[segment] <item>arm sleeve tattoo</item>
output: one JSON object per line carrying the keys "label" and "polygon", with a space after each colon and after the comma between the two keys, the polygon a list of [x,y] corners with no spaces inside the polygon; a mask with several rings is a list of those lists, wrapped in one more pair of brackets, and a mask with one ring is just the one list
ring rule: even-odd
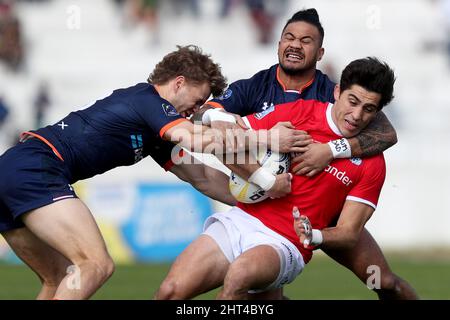
{"label": "arm sleeve tattoo", "polygon": [[353,138],[349,139],[352,147],[352,156],[357,157],[369,157],[380,153],[397,143],[397,135],[394,128],[384,113],[380,111],[375,118],[360,134]]}

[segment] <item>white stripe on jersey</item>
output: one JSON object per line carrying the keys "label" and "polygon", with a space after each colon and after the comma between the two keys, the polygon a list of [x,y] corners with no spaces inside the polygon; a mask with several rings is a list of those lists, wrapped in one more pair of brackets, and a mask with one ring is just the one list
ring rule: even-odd
{"label": "white stripe on jersey", "polygon": [[252,127],[247,117],[242,117],[243,120],[245,124],[248,128],[252,129]]}
{"label": "white stripe on jersey", "polygon": [[363,203],[370,206],[371,207],[375,210],[376,210],[376,205],[373,203],[369,201],[358,197],[352,196],[348,196],[347,195],[346,200],[349,200],[357,202]]}

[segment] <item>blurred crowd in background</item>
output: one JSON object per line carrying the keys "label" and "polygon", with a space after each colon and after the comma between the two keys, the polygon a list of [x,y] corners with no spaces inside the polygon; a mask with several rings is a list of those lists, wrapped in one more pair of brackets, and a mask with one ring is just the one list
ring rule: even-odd
{"label": "blurred crowd in background", "polygon": [[14,1],[10,0],[2,0],[0,3],[0,60],[8,66],[12,70],[19,71],[25,59],[23,38],[20,21],[15,12]]}
{"label": "blurred crowd in background", "polygon": [[[158,38],[158,29],[159,11],[162,5],[168,6],[175,15],[180,15],[187,11],[191,15],[193,19],[199,19],[202,15],[201,5],[198,0],[113,0],[119,8],[124,12],[125,26],[134,26],[140,23],[146,24],[149,31],[155,34],[155,41],[157,44]],[[217,13],[217,19],[225,19],[232,14],[234,9],[238,6],[245,6],[258,34],[258,40],[261,45],[265,45],[270,44],[273,40],[273,30],[278,18],[286,11],[287,0],[221,0],[220,10]]]}
{"label": "blurred crowd in background", "polygon": [[[146,29],[152,46],[158,46],[160,39],[160,21],[167,18],[165,13],[170,11],[170,19],[174,19],[178,16],[188,16],[194,21],[203,17],[202,6],[207,0],[110,0],[111,4],[120,12],[121,22],[124,31],[140,27]],[[279,30],[274,29],[279,26],[278,22],[290,14],[287,9],[290,0],[218,0],[220,4],[215,16],[206,18],[218,23],[232,16],[236,9],[245,10],[248,14],[248,19],[254,27],[255,41],[261,47],[272,45],[278,41]],[[28,2],[41,3],[51,2],[57,0],[0,0],[0,63],[4,68],[5,72],[16,73],[26,72],[27,58],[27,40],[22,27],[22,22],[16,8],[19,3],[24,5]],[[446,29],[445,38],[435,38],[432,33],[422,47],[424,51],[438,51],[448,56],[448,63],[450,72],[450,0],[428,0],[442,18],[440,21],[436,21],[437,28]],[[51,86],[44,79],[36,85],[34,96],[30,101],[33,106],[33,126],[37,128],[45,124],[45,114],[52,105]],[[0,86],[0,134],[4,135],[5,122],[12,121],[10,111],[13,107]],[[327,62],[322,65],[322,70],[335,80],[338,72],[333,64]],[[8,144],[13,144],[17,140],[13,138]],[[162,8],[164,8],[164,16],[160,16]]]}
{"label": "blurred crowd in background", "polygon": [[[170,10],[175,17],[187,13],[195,20],[203,15],[200,3],[203,0],[110,0],[116,6],[122,17],[122,27],[126,30],[143,26],[148,30],[152,45],[157,46],[159,41],[159,31],[160,9],[164,6]],[[52,0],[0,0],[0,62],[8,72],[16,73],[25,72],[27,60],[27,42],[24,35],[21,21],[17,12],[16,4],[29,2],[38,3],[50,2]],[[219,12],[217,12],[217,19],[227,19],[239,5],[245,7],[258,35],[258,43],[263,46],[274,43],[274,27],[277,21],[285,10],[288,0],[222,0]],[[36,129],[44,124],[45,112],[51,104],[51,87],[43,81],[37,85],[35,96],[32,100],[34,115],[33,125]],[[7,121],[12,119],[9,110],[15,106],[10,106],[0,87],[0,130]],[[11,145],[16,142],[15,134],[13,139],[7,144]]]}

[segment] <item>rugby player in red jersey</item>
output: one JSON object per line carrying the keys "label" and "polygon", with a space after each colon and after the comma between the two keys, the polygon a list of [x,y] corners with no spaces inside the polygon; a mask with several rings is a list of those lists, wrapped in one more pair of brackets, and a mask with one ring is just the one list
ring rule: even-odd
{"label": "rugby player in red jersey", "polygon": [[[292,282],[312,257],[313,249],[323,246],[335,249],[353,249],[357,244],[365,224],[376,208],[385,176],[385,164],[383,154],[367,158],[335,159],[324,171],[313,177],[295,175],[292,181],[292,193],[283,198],[271,199],[255,204],[239,204],[226,213],[216,213],[207,219],[204,233],[185,249],[172,266],[156,295],[157,299],[186,299],[223,285],[218,297],[222,299],[244,299],[249,297],[248,293],[267,292],[278,292],[283,285]],[[330,144],[330,148],[336,152],[349,147],[345,139],[356,135],[374,120],[377,114],[393,97],[394,74],[388,65],[373,58],[355,60],[344,69],[339,86],[334,89],[335,104],[313,100],[301,100],[274,106],[271,110],[257,113],[243,119],[251,129],[269,129],[283,121],[290,121],[295,128],[307,131],[316,142]],[[301,243],[293,227],[293,211],[303,227],[295,226],[301,237]]]}
{"label": "rugby player in red jersey", "polygon": [[[243,116],[268,110],[271,106],[301,99],[334,103],[334,83],[327,76],[315,68],[324,55],[323,41],[324,31],[315,8],[297,11],[287,22],[282,31],[278,47],[278,57],[279,63],[266,70],[260,71],[250,78],[233,82],[221,97],[210,100],[208,105]],[[379,154],[397,142],[395,130],[383,112],[378,112],[374,120],[357,135],[347,140],[351,148],[342,153],[333,153],[327,144],[310,144],[302,154],[291,160],[298,162],[293,168],[292,173],[310,176],[322,171],[336,157],[357,157],[364,158]],[[379,246],[368,230],[364,228],[356,246],[351,249],[336,249],[323,245],[321,249],[329,256],[350,270],[365,284],[370,276],[367,268],[372,265],[378,265],[381,271],[380,288],[373,288],[380,299],[416,299],[417,295],[412,287],[392,271]],[[298,147],[302,147],[311,138],[300,130],[292,130],[291,124],[287,122],[280,122],[275,127],[280,133],[280,147],[289,142]],[[216,171],[207,169],[203,181],[221,181]],[[234,172],[240,169],[229,165]],[[213,122],[212,126],[219,126],[223,124]],[[181,168],[174,168],[179,172]],[[255,294],[256,299],[261,297]]]}

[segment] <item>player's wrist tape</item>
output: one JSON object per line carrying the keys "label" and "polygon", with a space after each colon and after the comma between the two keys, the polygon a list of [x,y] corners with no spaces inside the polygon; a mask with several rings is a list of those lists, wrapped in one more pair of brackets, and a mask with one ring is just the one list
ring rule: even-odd
{"label": "player's wrist tape", "polygon": [[334,159],[339,158],[350,158],[351,156],[351,147],[349,141],[345,138],[340,138],[342,139],[338,139],[328,142],[328,144],[331,149],[333,156]]}
{"label": "player's wrist tape", "polygon": [[214,109],[207,109],[209,110],[205,111],[202,117],[202,124],[206,125],[210,125],[212,121],[221,121],[233,123],[236,123],[236,120],[234,116],[220,110]]}
{"label": "player's wrist tape", "polygon": [[312,229],[312,234],[310,242],[307,238],[304,242],[304,244],[312,246],[319,246],[323,241],[323,236],[321,231],[317,229]]}
{"label": "player's wrist tape", "polygon": [[248,181],[252,183],[256,184],[266,191],[270,190],[272,188],[276,181],[276,177],[268,170],[262,167],[261,167],[255,171],[249,178]]}
{"label": "player's wrist tape", "polygon": [[321,231],[317,229],[313,229],[312,232],[312,234],[311,245],[316,246],[322,244],[323,240],[323,236]]}

